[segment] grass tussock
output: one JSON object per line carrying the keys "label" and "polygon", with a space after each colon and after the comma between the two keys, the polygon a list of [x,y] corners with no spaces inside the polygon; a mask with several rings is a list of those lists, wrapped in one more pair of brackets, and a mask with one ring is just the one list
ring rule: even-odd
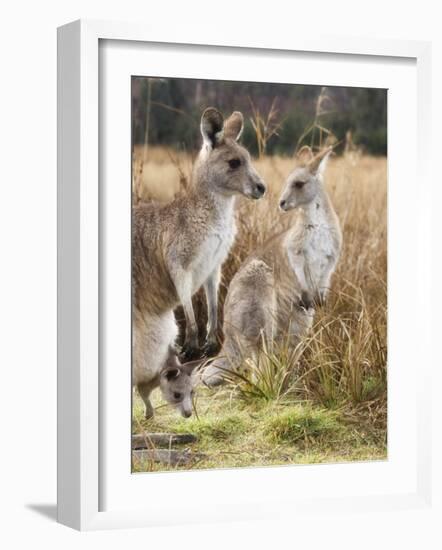
{"label": "grass tussock", "polygon": [[[386,457],[387,401],[387,163],[385,158],[348,154],[330,160],[325,177],[326,185],[340,220],[344,238],[343,248],[326,305],[317,310],[312,330],[296,349],[291,349],[284,341],[267,343],[256,361],[248,361],[248,374],[233,381],[228,387],[214,391],[200,388],[196,400],[197,415],[186,421],[158,401],[155,421],[143,421],[140,401],[136,397],[134,411],[134,430],[191,432],[199,435],[199,442],[193,447],[208,456],[195,467],[221,467],[377,459]],[[229,282],[249,253],[278,230],[289,228],[297,212],[282,214],[278,208],[278,201],[285,179],[295,165],[293,158],[262,155],[254,164],[267,183],[268,192],[262,200],[254,202],[240,197],[237,202],[237,239],[224,267],[220,293],[219,315],[222,323],[223,305]],[[165,203],[189,186],[193,158],[189,155],[152,147],[142,169],[134,170],[142,199]],[[202,339],[207,318],[204,295],[201,291],[193,299]],[[135,148],[134,168],[141,162],[143,148]],[[135,470],[165,468],[137,464]],[[184,328],[182,311],[177,310],[180,327]]]}
{"label": "grass tussock", "polygon": [[294,444],[302,441],[306,444],[328,437],[332,434],[337,434],[340,429],[335,413],[330,411],[312,408],[310,404],[291,408],[271,418],[267,424],[266,429],[266,435],[276,442],[286,442]]}

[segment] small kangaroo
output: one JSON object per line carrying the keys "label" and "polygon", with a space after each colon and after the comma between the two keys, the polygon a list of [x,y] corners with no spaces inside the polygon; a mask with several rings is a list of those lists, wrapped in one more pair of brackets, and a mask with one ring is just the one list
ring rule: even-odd
{"label": "small kangaroo", "polygon": [[287,179],[279,204],[283,211],[300,208],[293,227],[269,239],[259,251],[248,257],[232,279],[225,302],[224,344],[221,354],[202,373],[202,381],[211,387],[223,383],[226,371],[239,370],[245,359],[256,355],[263,337],[269,341],[289,332],[292,342],[296,343],[310,328],[313,320],[315,304],[322,304],[325,300],[342,245],[342,238],[339,221],[323,184],[323,174],[332,148],[314,155],[309,147],[303,147],[297,155],[299,164]]}
{"label": "small kangaroo", "polygon": [[236,233],[234,211],[235,196],[241,194],[257,200],[264,195],[266,188],[261,178],[253,167],[248,151],[237,143],[243,129],[243,115],[235,111],[226,121],[217,109],[209,108],[203,112],[200,125],[203,144],[194,168],[192,185],[189,192],[161,208],[146,204],[138,204],[133,210],[132,257],[133,326],[133,357],[134,383],[138,388],[146,406],[146,414],[150,414],[150,382],[157,377],[166,363],[170,346],[174,345],[178,331],[173,312],[179,304],[183,305],[186,322],[186,331],[183,355],[186,360],[198,356],[198,332],[191,297],[200,287],[204,287],[208,305],[208,323],[205,352],[213,354],[217,345],[217,322],[218,290],[221,266],[228,254]]}
{"label": "small kangaroo", "polygon": [[189,418],[192,414],[192,401],[196,379],[193,375],[193,370],[200,364],[200,360],[183,364],[179,362],[174,348],[170,347],[164,364],[158,373],[147,381],[146,372],[144,368],[140,373],[135,367],[134,371],[133,384],[137,387],[145,405],[145,418],[152,418],[154,415],[154,411],[149,398],[150,394],[155,388],[159,387],[165,401],[177,408],[184,418]]}

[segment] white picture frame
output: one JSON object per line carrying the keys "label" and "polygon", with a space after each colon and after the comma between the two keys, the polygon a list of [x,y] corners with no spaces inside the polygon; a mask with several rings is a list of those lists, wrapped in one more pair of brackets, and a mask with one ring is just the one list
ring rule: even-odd
{"label": "white picture frame", "polygon": [[[419,252],[419,266],[412,274],[419,289],[415,295],[421,322],[414,328],[419,334],[415,345],[424,347],[429,335],[431,279],[430,263],[431,237],[427,204],[431,204],[431,185],[429,171],[428,142],[431,108],[428,83],[430,78],[430,44],[425,42],[378,40],[344,37],[281,37],[279,41],[268,45],[264,40],[219,39],[215,42],[206,36],[204,31],[190,39],[184,29],[180,35],[169,36],[141,25],[112,22],[78,21],[59,28],[58,35],[58,303],[58,522],[81,530],[242,519],[326,510],[332,505],[334,511],[415,508],[428,506],[431,500],[431,450],[429,385],[431,361],[422,361],[415,389],[416,407],[412,408],[416,455],[408,467],[413,469],[413,484],[353,495],[351,483],[357,483],[359,471],[350,465],[308,466],[298,476],[325,482],[331,476],[339,476],[343,467],[351,471],[346,493],[330,490],[326,495],[312,488],[312,497],[291,498],[279,491],[249,498],[246,507],[240,497],[227,511],[220,514],[222,499],[209,505],[205,500],[190,506],[187,513],[180,513],[175,507],[128,505],[129,491],[119,506],[104,511],[100,486],[105,478],[102,454],[109,448],[103,443],[101,391],[100,383],[101,279],[102,275],[100,221],[101,197],[99,183],[100,133],[99,122],[100,104],[99,85],[100,41],[154,44],[167,44],[178,52],[181,44],[187,48],[229,48],[229,55],[240,55],[247,51],[274,52],[304,52],[317,55],[377,57],[382,60],[408,59],[416,66],[417,98],[416,103],[417,123],[414,157],[419,163],[419,180],[418,199],[406,204],[405,209],[415,206],[418,230],[415,236]],[[234,471],[210,471],[175,474],[157,474],[156,478],[134,476],[131,485],[151,483],[151,502],[170,478],[175,483],[224,484],[229,477],[239,484],[244,477],[251,482],[264,471],[252,468],[245,475]],[[289,469],[274,468],[279,480],[289,475]],[[128,445],[127,458],[129,464],[131,451]],[[275,504],[279,497],[284,507]],[[411,362],[413,349],[407,351]]]}

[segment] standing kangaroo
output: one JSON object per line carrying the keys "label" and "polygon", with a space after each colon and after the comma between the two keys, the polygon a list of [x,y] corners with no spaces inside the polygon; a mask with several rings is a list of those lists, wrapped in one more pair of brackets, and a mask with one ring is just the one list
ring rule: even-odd
{"label": "standing kangaroo", "polygon": [[298,154],[299,165],[288,177],[280,201],[280,208],[285,211],[299,207],[299,212],[292,227],[268,240],[261,249],[247,258],[230,283],[224,310],[224,327],[225,339],[222,352],[214,362],[203,371],[202,379],[208,385],[215,386],[222,383],[226,371],[239,371],[244,360],[257,354],[263,337],[270,341],[288,333],[294,344],[310,328],[313,320],[315,303],[320,304],[325,300],[341,249],[342,237],[338,219],[323,184],[323,174],[332,148],[327,149],[314,156],[309,147],[303,147]]}
{"label": "standing kangaroo", "polygon": [[173,311],[181,303],[183,307],[186,321],[186,332],[183,353],[187,360],[198,354],[198,330],[192,305],[192,295],[203,285],[208,305],[208,322],[205,352],[210,353],[217,345],[217,318],[218,290],[221,266],[227,256],[235,236],[234,204],[236,194],[258,199],[265,194],[265,185],[253,167],[248,151],[237,143],[243,129],[243,115],[235,111],[225,122],[220,112],[213,108],[207,108],[200,119],[203,144],[194,168],[192,185],[190,191],[162,208],[144,204],[137,205],[133,210],[132,260],[133,302],[133,379],[145,404],[147,417],[153,413],[150,402],[151,382],[161,371],[166,363],[170,346],[174,344],[178,331]]}

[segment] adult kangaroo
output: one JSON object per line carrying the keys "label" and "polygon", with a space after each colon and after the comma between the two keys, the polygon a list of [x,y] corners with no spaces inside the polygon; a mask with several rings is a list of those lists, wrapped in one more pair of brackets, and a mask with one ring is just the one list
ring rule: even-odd
{"label": "adult kangaroo", "polygon": [[237,143],[243,129],[243,115],[236,111],[225,121],[219,111],[210,107],[204,111],[201,120],[202,147],[194,168],[191,187],[188,193],[161,208],[145,204],[136,205],[133,210],[132,256],[133,302],[133,382],[138,388],[146,406],[146,413],[151,414],[150,395],[150,381],[157,376],[166,362],[170,346],[174,344],[178,331],[173,312],[175,307],[182,303],[186,321],[186,332],[183,353],[186,360],[199,355],[198,332],[191,297],[200,287],[204,286],[208,308],[208,322],[206,344],[206,353],[212,352],[217,345],[217,307],[221,265],[226,258],[233,243],[236,231],[234,210],[235,196],[242,195],[255,199],[262,198],[266,189],[261,178],[253,167],[248,151]]}
{"label": "adult kangaroo", "polygon": [[298,166],[288,177],[280,201],[280,207],[284,212],[295,208],[300,209],[291,228],[269,239],[262,248],[248,257],[233,278],[230,284],[224,308],[224,329],[225,339],[222,351],[215,361],[204,370],[202,378],[207,385],[215,386],[222,383],[228,371],[240,371],[246,359],[257,355],[263,337],[269,341],[288,335],[294,344],[305,334],[312,324],[315,304],[320,304],[325,300],[341,249],[342,237],[338,218],[323,184],[323,174],[332,148],[326,149],[314,155],[309,147],[303,147],[298,154]]}

